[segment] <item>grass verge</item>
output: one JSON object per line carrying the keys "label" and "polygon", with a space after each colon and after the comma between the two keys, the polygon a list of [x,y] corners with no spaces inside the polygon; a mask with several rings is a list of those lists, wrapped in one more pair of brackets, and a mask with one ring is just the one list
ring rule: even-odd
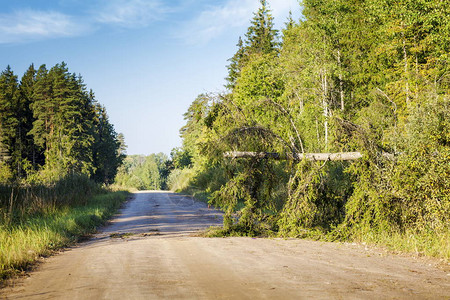
{"label": "grass verge", "polygon": [[96,228],[100,225],[104,224],[117,210],[130,193],[124,192],[110,192],[112,193],[101,194],[90,197],[85,205],[55,208],[50,212],[37,214],[17,222],[7,225],[0,225],[0,281],[27,270],[39,257],[49,255],[54,251],[60,248],[70,245],[84,237],[95,232]]}
{"label": "grass verge", "polygon": [[364,242],[368,244],[382,247],[395,252],[409,253],[420,256],[425,256],[439,258],[446,262],[450,262],[450,233],[448,230],[445,232],[433,232],[417,233],[412,231],[408,231],[404,233],[389,232],[366,232],[358,234],[355,234],[354,241],[360,242]]}

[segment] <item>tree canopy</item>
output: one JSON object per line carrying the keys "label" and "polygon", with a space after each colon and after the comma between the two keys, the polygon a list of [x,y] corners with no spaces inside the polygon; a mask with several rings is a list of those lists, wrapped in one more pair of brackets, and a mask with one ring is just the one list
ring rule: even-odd
{"label": "tree canopy", "polygon": [[32,64],[24,74],[20,82],[9,66],[0,74],[0,148],[1,152],[0,162],[4,175],[0,174],[1,181],[22,180],[35,180],[52,181],[71,174],[84,174],[100,182],[111,183],[123,158],[123,153],[120,152],[121,147],[118,136],[108,118],[105,108],[98,104],[92,91],[88,92],[81,76],[69,72],[67,65],[63,62],[54,66],[49,71],[44,64],[36,70]]}

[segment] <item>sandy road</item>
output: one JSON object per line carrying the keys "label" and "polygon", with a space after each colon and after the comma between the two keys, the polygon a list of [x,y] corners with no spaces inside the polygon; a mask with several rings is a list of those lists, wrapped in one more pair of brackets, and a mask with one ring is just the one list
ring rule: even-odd
{"label": "sandy road", "polygon": [[0,298],[13,299],[252,299],[450,299],[450,271],[437,268],[429,261],[397,256],[351,244],[335,244],[296,240],[237,238],[201,238],[192,236],[193,232],[208,226],[222,223],[220,212],[208,209],[205,204],[194,201],[190,198],[163,192],[139,192],[126,206],[118,217],[91,240],[47,259],[39,268],[28,277],[1,291]]}

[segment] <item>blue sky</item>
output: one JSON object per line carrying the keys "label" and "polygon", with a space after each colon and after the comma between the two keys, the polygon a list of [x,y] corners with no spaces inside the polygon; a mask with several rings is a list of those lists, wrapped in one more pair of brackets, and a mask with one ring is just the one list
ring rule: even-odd
{"label": "blue sky", "polygon": [[[70,71],[82,75],[88,88],[94,91],[98,101],[106,106],[110,119],[117,131],[124,133],[129,154],[147,154],[161,152],[169,154],[172,148],[180,146],[179,129],[184,125],[183,114],[198,94],[208,92],[222,92],[227,70],[227,60],[234,54],[238,37],[244,35],[254,12],[259,6],[259,0],[44,0],[0,0],[0,67],[3,71],[8,64],[20,78],[30,64],[52,66],[63,61],[67,63]],[[278,29],[282,27],[290,9],[297,18],[300,14],[300,7],[296,0],[269,0]]]}

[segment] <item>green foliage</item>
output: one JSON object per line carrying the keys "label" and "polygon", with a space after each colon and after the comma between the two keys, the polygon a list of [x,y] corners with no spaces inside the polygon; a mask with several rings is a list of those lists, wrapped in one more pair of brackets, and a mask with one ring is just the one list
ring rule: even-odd
{"label": "green foliage", "polygon": [[185,168],[183,169],[173,169],[167,179],[167,186],[169,190],[176,192],[184,192],[190,185],[191,187],[192,176],[193,178],[194,173],[192,169]]}
{"label": "green foliage", "polygon": [[34,137],[36,144],[45,148],[45,167],[43,171],[43,176],[48,179],[56,178],[72,173],[92,174],[94,170],[92,149],[94,138],[92,133],[94,113],[92,100],[87,93],[81,78],[69,73],[66,65],[62,63],[55,66],[47,73],[42,67],[39,69],[33,94],[34,100],[32,104],[33,115],[35,119],[31,133]]}
{"label": "green foliage", "polygon": [[157,154],[152,154],[148,156],[138,155],[133,155],[125,157],[123,164],[119,169],[114,181],[117,185],[129,188],[134,188],[140,190],[156,190],[165,189],[167,185],[166,186],[167,167],[168,157],[162,153]]}
{"label": "green foliage", "polygon": [[368,159],[352,166],[351,171],[357,175],[359,179],[355,186],[355,192],[348,203],[346,225],[381,230],[393,229],[400,232],[404,232],[409,229],[426,232],[430,230],[437,232],[447,232],[450,212],[449,185],[450,164],[448,134],[449,101],[448,97],[437,97],[433,101],[429,101],[413,109],[410,115],[394,128],[381,124],[387,132],[385,147],[390,146],[401,153],[393,160],[381,159]]}
{"label": "green foliage", "polygon": [[322,164],[311,162],[302,162],[297,167],[295,175],[291,177],[288,185],[289,191],[287,201],[283,208],[278,223],[280,236],[305,236],[313,229],[324,232],[329,230],[341,223],[345,212],[344,207],[347,201],[347,197],[352,194],[351,178],[343,173],[345,166],[340,163],[334,163]]}
{"label": "green foliage", "polygon": [[23,122],[22,115],[26,114],[25,110],[26,110],[20,98],[19,90],[18,79],[9,66],[0,75],[0,145],[1,161],[8,162],[9,165],[13,174],[20,173],[20,160],[21,162],[24,143],[23,138],[26,133],[22,132],[23,126]]}
{"label": "green foliage", "polygon": [[49,71],[44,64],[36,71],[34,65],[30,66],[19,83],[18,79],[9,66],[0,76],[0,162],[7,165],[14,181],[24,181],[33,182],[38,181],[51,182],[72,174],[83,174],[89,176],[100,182],[111,183],[118,167],[121,163],[123,146],[109,121],[105,109],[95,102],[93,92],[87,92],[81,76],[70,73],[65,63],[55,65]]}
{"label": "green foliage", "polygon": [[170,154],[172,167],[176,169],[182,169],[191,167],[192,163],[192,156],[189,152],[189,151],[184,149],[178,148],[173,148]]}
{"label": "green foliage", "polygon": [[260,0],[261,7],[258,10],[254,15],[246,34],[246,48],[248,54],[252,54],[256,53],[263,54],[268,54],[274,52],[278,45],[277,40],[277,30],[273,29],[273,17],[270,12],[267,1],[265,0]]}
{"label": "green foliage", "polygon": [[11,182],[13,178],[13,174],[10,168],[7,163],[2,162],[1,164],[0,162],[0,184],[5,184]]}
{"label": "green foliage", "polygon": [[278,36],[278,31],[273,28],[273,17],[269,8],[266,0],[260,0],[261,7],[258,10],[254,15],[251,21],[251,25],[248,29],[244,41],[240,37],[237,45],[238,49],[235,55],[229,60],[230,64],[228,68],[229,73],[226,79],[228,83],[227,83],[226,87],[233,90],[239,77],[243,68],[252,60],[252,56],[257,55],[276,55],[279,45],[277,40]]}
{"label": "green foliage", "polygon": [[[96,116],[93,121],[95,130],[94,131],[93,156],[93,162],[96,167],[93,175],[93,179],[98,182],[101,182],[109,184],[113,182],[117,173],[118,169],[121,165],[125,156],[125,149],[123,140],[123,136],[118,135],[115,131],[113,125],[109,122],[107,113],[105,108],[97,103],[95,105],[95,110]],[[93,99],[92,90],[91,92],[91,98]]]}
{"label": "green foliage", "polygon": [[[282,236],[324,237],[328,239],[352,239],[377,243],[448,258],[450,202],[450,123],[449,31],[450,27],[449,6],[441,2],[404,0],[395,2],[385,1],[304,0],[301,21],[289,20],[283,32],[283,42],[279,44],[266,1],[261,1],[261,7],[254,15],[245,38],[239,40],[237,53],[230,59],[226,93],[221,95],[200,95],[192,104],[185,116],[186,124],[182,129],[183,148],[177,152],[190,154],[189,176],[182,182],[190,185],[186,189],[204,190],[211,203],[225,210],[224,225],[218,235],[251,235],[276,233]],[[225,159],[223,154],[230,151],[277,152],[289,157],[290,153],[360,151],[364,158],[354,162],[285,162],[262,159]],[[181,170],[175,170],[173,177],[181,177]]]}

